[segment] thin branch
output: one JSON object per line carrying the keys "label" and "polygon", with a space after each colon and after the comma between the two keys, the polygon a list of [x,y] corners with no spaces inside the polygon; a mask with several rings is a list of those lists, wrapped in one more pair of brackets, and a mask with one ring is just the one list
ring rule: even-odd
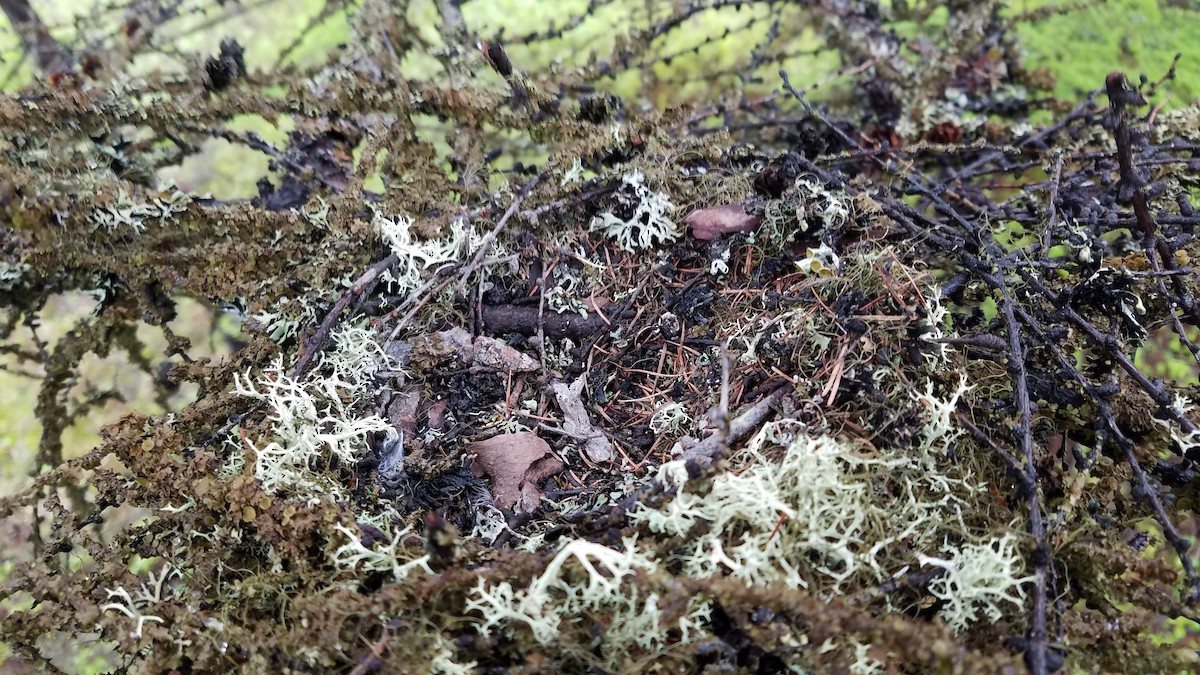
{"label": "thin branch", "polygon": [[353,299],[370,294],[378,283],[382,273],[399,263],[399,257],[394,252],[364,272],[342,295],[326,315],[315,334],[307,343],[293,371],[293,378],[299,378],[307,369],[316,355],[322,350],[332,328],[336,323],[341,312]]}
{"label": "thin branch", "polygon": [[45,25],[27,0],[0,0],[0,7],[18,35],[26,52],[32,55],[37,68],[44,74],[48,74],[70,70],[70,60],[62,48],[49,32]]}

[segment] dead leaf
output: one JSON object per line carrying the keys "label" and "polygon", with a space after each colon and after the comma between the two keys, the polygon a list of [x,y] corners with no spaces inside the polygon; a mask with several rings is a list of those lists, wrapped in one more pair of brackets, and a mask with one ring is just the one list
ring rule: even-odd
{"label": "dead leaf", "polygon": [[492,479],[494,487],[494,502],[498,508],[512,508],[521,498],[521,487],[531,466],[551,451],[550,445],[530,431],[498,435],[488,439],[472,443],[467,446],[468,451],[476,455],[476,462],[485,474]]}
{"label": "dead leaf", "polygon": [[716,206],[696,211],[687,216],[683,222],[691,228],[693,236],[701,240],[712,240],[721,234],[755,230],[761,223],[761,217],[751,215],[747,213],[744,206],[740,204]]}
{"label": "dead leaf", "polygon": [[591,311],[600,311],[611,304],[611,300],[606,297],[597,297],[593,295],[583,300],[583,304],[586,310]]}
{"label": "dead leaf", "polygon": [[433,431],[440,432],[445,431],[446,425],[446,413],[448,406],[448,399],[439,399],[431,404],[427,410],[428,428]]}
{"label": "dead leaf", "polygon": [[526,472],[525,477],[520,486],[520,501],[518,513],[531,513],[537,508],[543,495],[540,486],[542,482],[565,469],[564,463],[556,457],[545,457],[534,462]]}
{"label": "dead leaf", "polygon": [[394,392],[391,400],[388,404],[386,412],[388,421],[406,437],[411,437],[416,434],[417,424],[417,409],[420,401],[423,388],[418,386],[412,386],[403,391]]}
{"label": "dead leaf", "polygon": [[530,372],[538,370],[540,366],[538,361],[495,338],[484,336],[474,338],[465,330],[459,326],[430,336],[431,342],[439,343],[442,348],[455,352],[464,363],[489,367],[508,372]]}
{"label": "dead leaf", "polygon": [[612,444],[601,430],[593,426],[581,399],[581,395],[586,376],[581,376],[570,385],[560,382],[555,382],[552,388],[563,416],[563,431],[570,437],[582,442],[586,455],[594,462],[609,461],[612,457]]}

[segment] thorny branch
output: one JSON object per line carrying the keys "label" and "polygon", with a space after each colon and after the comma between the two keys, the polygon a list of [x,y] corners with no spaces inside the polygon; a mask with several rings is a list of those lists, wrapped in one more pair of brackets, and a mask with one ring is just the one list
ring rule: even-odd
{"label": "thorny branch", "polygon": [[[1038,497],[1039,474],[1034,455],[1028,375],[1025,364],[1028,356],[1017,315],[1033,320],[1011,295],[1005,278],[1011,269],[1057,306],[1062,316],[1083,330],[1094,343],[1123,368],[1160,407],[1160,411],[1190,434],[1197,428],[1193,422],[1172,408],[1172,402],[1164,387],[1143,375],[1112,337],[1106,335],[1038,281],[1025,262],[1010,255],[1002,259],[988,258],[989,269],[973,250],[987,253],[991,235],[960,215],[939,195],[948,193],[945,183],[933,185],[914,168],[901,173],[916,193],[923,196],[964,231],[961,239],[944,237],[942,224],[933,222],[911,208],[874,195],[915,236],[924,236],[951,250],[957,250],[964,266],[999,292],[1008,335],[1008,363],[1014,386],[1013,395],[1020,419],[1013,433],[1019,445],[1019,460],[1001,449],[966,418],[960,418],[976,436],[989,443],[1018,474],[1029,503],[1029,530],[1034,540],[1032,603],[1030,625],[1025,643],[1026,661],[1031,672],[1041,674],[1058,668],[1050,665],[1047,649],[1047,579],[1052,563]],[[1146,252],[1155,271],[1160,271],[1159,262],[1170,271],[1178,270],[1173,251],[1158,234],[1148,211],[1143,180],[1135,174],[1131,135],[1123,110],[1125,104],[1144,102],[1119,73],[1114,73],[1107,82],[1113,117],[1122,189],[1131,193],[1136,221],[1143,232]],[[1188,602],[1198,601],[1196,566],[1189,556],[1190,543],[1179,533],[1148,480],[1128,438],[1121,431],[1103,394],[1093,399],[1105,423],[1117,439],[1138,483],[1137,494],[1148,502],[1188,576]],[[1052,172],[1046,232],[1052,235],[1057,224],[1063,155],[1057,154]],[[802,98],[789,81],[786,72],[780,72],[784,87],[849,148],[859,144]],[[1096,389],[1061,354],[1052,341],[1039,330],[1039,339],[1060,356],[1060,367],[1089,391]],[[989,172],[987,162],[1003,158],[1001,154],[984,155],[973,165],[952,175],[958,181]],[[1195,308],[1183,276],[1171,275],[1176,290],[1172,300],[1189,313]],[[864,155],[885,171],[893,168],[882,159],[890,154],[885,147],[882,153]],[[1197,354],[1173,311],[1169,316],[1184,344]],[[916,229],[905,215],[936,229]],[[1159,290],[1167,295],[1162,276],[1155,277]],[[1062,130],[1051,127],[1041,133],[1048,136]],[[1077,116],[1073,113],[1063,124],[1063,129]],[[983,244],[977,250],[970,242]]]}

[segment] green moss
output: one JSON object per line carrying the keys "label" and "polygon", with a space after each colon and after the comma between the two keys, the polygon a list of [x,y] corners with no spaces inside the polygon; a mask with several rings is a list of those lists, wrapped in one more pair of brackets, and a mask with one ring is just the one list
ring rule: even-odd
{"label": "green moss", "polygon": [[[1192,386],[1200,384],[1200,371],[1197,367],[1196,360],[1182,343],[1178,335],[1169,327],[1164,327],[1151,335],[1146,342],[1136,353],[1134,362],[1137,367],[1149,376],[1172,381],[1179,386]],[[1195,343],[1200,337],[1200,331],[1194,329],[1189,332],[1189,338]]]}
{"label": "green moss", "polygon": [[[1159,2],[1155,0],[1110,0],[1075,12],[1020,26],[1018,32],[1022,44],[1029,55],[1029,66],[1047,66],[1058,77],[1056,93],[1063,98],[1074,99],[1091,90],[1101,88],[1108,72],[1125,69],[1133,78],[1145,71],[1153,81],[1165,73],[1176,53],[1184,51],[1185,55],[1179,66],[1176,80],[1165,85],[1162,92],[1172,95],[1171,107],[1182,106],[1200,96],[1200,66],[1187,52],[1189,47],[1200,42],[1200,12],[1181,3]],[[1051,4],[1047,2],[1013,2],[1011,13]]]}

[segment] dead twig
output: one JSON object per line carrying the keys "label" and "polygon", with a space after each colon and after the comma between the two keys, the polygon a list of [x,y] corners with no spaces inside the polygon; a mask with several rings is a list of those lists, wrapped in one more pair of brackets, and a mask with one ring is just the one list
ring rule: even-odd
{"label": "dead twig", "polygon": [[326,315],[315,334],[307,343],[293,371],[293,378],[299,378],[307,369],[316,355],[322,348],[343,309],[354,299],[371,293],[379,281],[382,274],[400,261],[394,252],[374,265],[361,275],[342,295]]}
{"label": "dead twig", "polygon": [[540,182],[548,175],[548,171],[543,171],[526,183],[515,197],[508,208],[493,228],[482,239],[476,252],[471,261],[459,269],[459,294],[465,294],[465,288],[470,276],[480,268],[485,258],[499,235],[505,228],[510,219],[516,214],[523,202],[533,189]]}
{"label": "dead twig", "polygon": [[731,420],[725,433],[714,433],[698,443],[684,449],[682,456],[684,460],[692,461],[701,466],[709,466],[724,449],[749,437],[753,432],[757,431],[772,413],[773,409],[791,389],[788,382],[781,382],[757,402],[737,417]]}

